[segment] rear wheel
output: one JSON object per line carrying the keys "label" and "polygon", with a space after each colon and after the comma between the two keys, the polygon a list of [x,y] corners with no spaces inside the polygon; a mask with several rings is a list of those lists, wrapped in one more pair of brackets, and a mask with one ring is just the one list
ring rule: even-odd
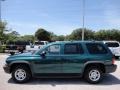
{"label": "rear wheel", "polygon": [[15,82],[20,83],[24,83],[31,79],[31,73],[29,69],[29,68],[24,65],[20,65],[16,67],[12,72],[12,77]]}
{"label": "rear wheel", "polygon": [[99,83],[102,79],[103,73],[100,68],[99,68],[95,66],[92,66],[88,68],[85,70],[84,76],[86,81],[93,84]]}

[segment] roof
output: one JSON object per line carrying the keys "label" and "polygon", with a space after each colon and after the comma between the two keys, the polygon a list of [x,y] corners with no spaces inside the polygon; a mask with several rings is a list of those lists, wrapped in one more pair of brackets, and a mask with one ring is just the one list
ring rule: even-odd
{"label": "roof", "polygon": [[86,43],[90,42],[91,43],[96,43],[94,42],[99,43],[104,43],[101,41],[55,41],[57,42],[53,42],[49,44],[58,44],[71,43]]}
{"label": "roof", "polygon": [[119,41],[111,40],[105,40],[102,42],[117,42]]}

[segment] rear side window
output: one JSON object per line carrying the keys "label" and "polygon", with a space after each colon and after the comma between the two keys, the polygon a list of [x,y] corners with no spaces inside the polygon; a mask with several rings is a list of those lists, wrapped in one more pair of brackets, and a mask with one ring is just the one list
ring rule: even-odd
{"label": "rear side window", "polygon": [[112,42],[106,42],[108,43],[104,43],[109,47],[119,47],[119,44],[115,42],[110,43]]}
{"label": "rear side window", "polygon": [[64,54],[82,54],[83,52],[83,50],[81,44],[77,44],[79,43],[75,44],[65,44],[64,49]]}
{"label": "rear side window", "polygon": [[106,48],[101,44],[95,43],[87,43],[86,45],[88,50],[90,54],[106,54],[107,52]]}

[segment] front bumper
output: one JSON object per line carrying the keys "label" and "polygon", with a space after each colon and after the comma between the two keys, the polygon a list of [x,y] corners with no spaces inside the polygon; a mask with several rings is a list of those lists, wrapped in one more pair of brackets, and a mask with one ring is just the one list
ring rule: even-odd
{"label": "front bumper", "polygon": [[5,72],[10,74],[10,66],[6,64],[3,66],[3,68]]}
{"label": "front bumper", "polygon": [[113,64],[111,65],[109,65],[105,66],[106,73],[111,73],[116,71],[117,67],[117,65]]}

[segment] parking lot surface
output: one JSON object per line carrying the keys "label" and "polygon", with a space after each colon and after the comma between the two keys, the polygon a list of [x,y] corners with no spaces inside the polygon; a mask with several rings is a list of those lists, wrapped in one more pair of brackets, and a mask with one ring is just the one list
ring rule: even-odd
{"label": "parking lot surface", "polygon": [[104,77],[103,81],[101,83],[93,85],[94,84],[89,84],[85,82],[81,77],[81,79],[79,78],[75,78],[59,79],[32,79],[30,82],[22,84],[18,84],[13,82],[11,78],[11,75],[10,74],[6,74],[3,70],[3,66],[5,63],[5,59],[10,55],[4,54],[0,54],[0,90],[119,90],[120,86],[120,61],[116,61],[116,63],[118,66],[117,71],[111,74],[106,74]]}

